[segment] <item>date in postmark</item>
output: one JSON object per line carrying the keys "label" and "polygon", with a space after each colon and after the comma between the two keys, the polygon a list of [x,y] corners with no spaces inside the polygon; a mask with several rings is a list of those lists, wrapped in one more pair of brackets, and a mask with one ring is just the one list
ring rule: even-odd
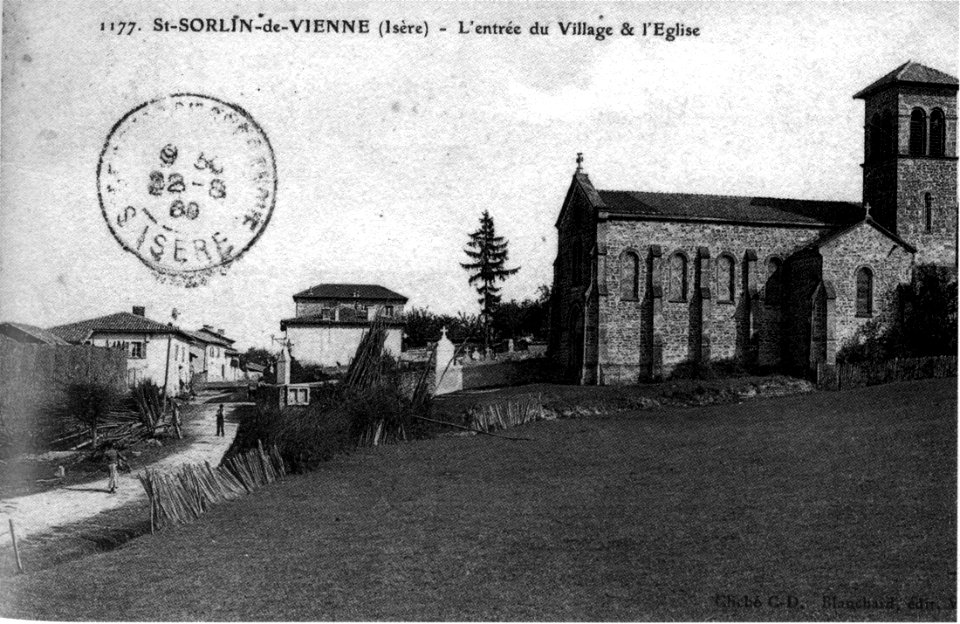
{"label": "date in postmark", "polygon": [[249,114],[238,106],[205,95],[175,94],[144,103],[123,116],[111,130],[104,145],[97,169],[98,192],[102,213],[111,232],[123,249],[135,255],[158,275],[189,287],[201,284],[213,273],[224,271],[254,245],[268,225],[276,202],[277,176],[273,150],[265,133]]}

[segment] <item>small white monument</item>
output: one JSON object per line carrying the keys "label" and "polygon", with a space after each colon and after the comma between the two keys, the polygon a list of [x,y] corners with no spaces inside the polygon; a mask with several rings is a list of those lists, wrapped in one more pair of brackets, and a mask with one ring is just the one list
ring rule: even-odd
{"label": "small white monument", "polygon": [[454,363],[455,345],[448,339],[446,327],[443,326],[441,336],[436,345],[435,358],[435,394],[444,394],[462,389],[462,368]]}
{"label": "small white monument", "polygon": [[276,383],[283,385],[290,385],[290,378],[291,358],[286,344],[284,344],[279,356],[277,363],[277,370]]}

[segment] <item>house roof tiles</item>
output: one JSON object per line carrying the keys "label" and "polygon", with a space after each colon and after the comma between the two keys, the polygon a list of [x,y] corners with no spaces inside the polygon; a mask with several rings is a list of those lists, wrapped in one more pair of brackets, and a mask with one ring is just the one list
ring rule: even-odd
{"label": "house roof tiles", "polygon": [[225,347],[230,347],[234,341],[226,338],[221,335],[208,332],[201,330],[188,330],[184,329],[182,332],[198,342],[203,342],[209,344],[213,344]]}
{"label": "house roof tiles", "polygon": [[293,295],[293,299],[367,299],[387,301],[394,301],[404,303],[408,300],[405,296],[379,285],[365,284],[322,283]]}
{"label": "house roof tiles", "polygon": [[99,332],[130,333],[139,334],[176,334],[186,337],[190,336],[176,326],[162,324],[145,317],[126,312],[117,313],[73,323],[52,327],[48,331],[71,343],[80,343],[89,338],[92,333]]}

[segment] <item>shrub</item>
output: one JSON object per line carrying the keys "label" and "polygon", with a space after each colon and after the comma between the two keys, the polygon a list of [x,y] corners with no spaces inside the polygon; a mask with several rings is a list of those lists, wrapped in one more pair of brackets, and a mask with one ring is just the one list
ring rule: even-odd
{"label": "shrub", "polygon": [[237,436],[226,457],[244,452],[261,441],[266,446],[276,445],[289,470],[296,472],[308,471],[337,454],[348,451],[355,447],[400,441],[424,435],[426,430],[414,416],[429,414],[430,403],[425,384],[419,382],[411,393],[403,389],[401,363],[382,350],[386,334],[383,324],[374,323],[359,344],[354,358],[341,383],[316,386],[311,389],[311,403],[307,406],[290,406],[272,413],[257,408],[256,413],[242,421]]}
{"label": "shrub", "polygon": [[734,358],[727,358],[711,362],[711,365],[719,377],[727,378],[742,377],[749,376],[750,372],[741,362]]}
{"label": "shrub", "polygon": [[899,287],[880,315],[863,325],[852,338],[843,345],[836,356],[839,363],[855,363],[902,358],[955,354],[957,349],[957,282],[948,268],[929,265],[923,265],[916,268],[911,284]]}
{"label": "shrub", "polygon": [[332,378],[324,369],[321,365],[309,363],[305,364],[300,363],[297,359],[291,357],[290,366],[290,379],[291,383],[310,383],[326,381]]}
{"label": "shrub", "polygon": [[669,376],[669,380],[712,380],[718,378],[718,373],[710,363],[690,360],[685,360],[675,366]]}
{"label": "shrub", "polygon": [[92,443],[95,448],[98,442],[97,435],[97,427],[118,404],[123,395],[113,384],[95,381],[90,382],[79,382],[70,384],[66,387],[63,408],[64,412],[77,420],[90,431]]}

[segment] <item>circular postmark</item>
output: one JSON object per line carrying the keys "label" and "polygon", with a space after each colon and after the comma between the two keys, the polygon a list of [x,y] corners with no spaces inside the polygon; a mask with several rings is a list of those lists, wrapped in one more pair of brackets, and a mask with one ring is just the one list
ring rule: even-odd
{"label": "circular postmark", "polygon": [[172,277],[188,285],[203,283],[208,275],[226,269],[256,242],[270,221],[275,201],[277,178],[273,150],[265,133],[248,113],[238,106],[204,95],[176,94],[144,103],[126,114],[111,130],[104,145],[97,169],[98,194],[104,219],[119,244],[160,275]]}

